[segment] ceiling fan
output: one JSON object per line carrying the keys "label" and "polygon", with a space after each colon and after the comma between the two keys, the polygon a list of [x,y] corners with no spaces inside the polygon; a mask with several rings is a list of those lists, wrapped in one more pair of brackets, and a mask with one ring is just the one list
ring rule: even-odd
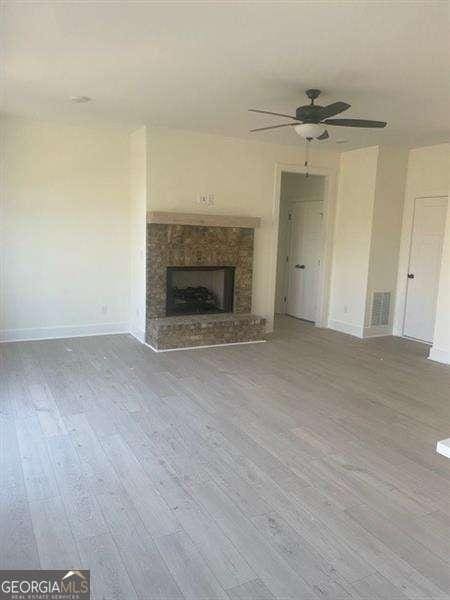
{"label": "ceiling fan", "polygon": [[295,132],[302,137],[309,141],[313,139],[324,140],[330,137],[325,125],[366,128],[384,128],[387,124],[386,122],[361,119],[338,119],[330,118],[348,109],[351,105],[347,103],[339,101],[325,106],[321,106],[314,103],[321,93],[321,90],[315,89],[308,89],[305,93],[310,100],[310,104],[304,105],[297,108],[294,116],[267,111],[254,109],[248,109],[252,112],[279,116],[289,118],[295,122],[253,129],[249,131],[253,132],[262,131],[285,127],[294,127]]}

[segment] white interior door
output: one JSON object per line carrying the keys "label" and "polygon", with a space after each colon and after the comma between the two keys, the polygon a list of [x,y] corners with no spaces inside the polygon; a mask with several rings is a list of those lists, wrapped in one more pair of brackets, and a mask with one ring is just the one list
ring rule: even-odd
{"label": "white interior door", "polygon": [[311,321],[316,321],[319,277],[321,265],[323,208],[323,202],[300,202],[293,205],[291,213],[291,240],[289,256],[289,284],[287,298],[287,314],[299,318]]}
{"label": "white interior door", "polygon": [[415,202],[415,206],[408,275],[407,292],[403,333],[406,336],[427,342],[432,343],[433,339],[436,306],[439,280],[447,205],[447,198],[418,198]]}

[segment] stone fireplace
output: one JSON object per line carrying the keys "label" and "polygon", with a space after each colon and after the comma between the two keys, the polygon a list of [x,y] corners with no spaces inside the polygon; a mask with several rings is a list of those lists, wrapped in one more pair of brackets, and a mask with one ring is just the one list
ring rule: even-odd
{"label": "stone fireplace", "polygon": [[157,350],[229,343],[238,343],[262,340],[266,320],[251,314],[253,253],[254,228],[259,225],[259,219],[205,215],[183,215],[179,213],[149,213],[147,225],[147,311],[146,342]]}

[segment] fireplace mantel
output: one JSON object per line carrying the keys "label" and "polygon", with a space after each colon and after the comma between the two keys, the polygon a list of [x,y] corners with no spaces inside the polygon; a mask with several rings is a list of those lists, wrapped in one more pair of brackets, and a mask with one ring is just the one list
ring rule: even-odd
{"label": "fireplace mantel", "polygon": [[215,214],[185,213],[156,211],[149,211],[147,214],[147,223],[153,223],[175,225],[188,225],[195,226],[218,227],[245,228],[250,228],[254,229],[259,227],[261,219],[258,217],[225,215]]}

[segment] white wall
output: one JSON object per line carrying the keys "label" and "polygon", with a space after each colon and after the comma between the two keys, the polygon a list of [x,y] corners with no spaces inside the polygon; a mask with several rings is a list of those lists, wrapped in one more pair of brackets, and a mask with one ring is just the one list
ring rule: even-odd
{"label": "white wall", "polygon": [[[303,166],[304,156],[304,146],[283,146],[198,133],[149,127],[150,173],[150,188],[149,209],[156,210],[195,212],[212,212],[227,214],[258,216],[262,218],[262,226],[256,230],[253,296],[253,311],[267,318],[272,323],[274,309],[278,215],[274,210],[274,187],[277,162],[297,166]],[[333,170],[338,167],[338,154],[315,147],[312,153],[311,164]],[[207,210],[197,203],[198,192],[214,192],[216,197],[215,206]]]}
{"label": "white wall", "polygon": [[325,193],[325,178],[315,175],[309,175],[307,178],[304,174],[288,172],[284,172],[282,177],[281,186],[281,199],[285,202],[302,200],[306,201],[313,200],[322,200]]}
{"label": "white wall", "polygon": [[130,332],[141,341],[145,341],[146,289],[146,220],[148,185],[148,175],[147,136],[146,128],[142,127],[130,134],[130,206],[131,210],[130,253]]}
{"label": "white wall", "polygon": [[118,130],[96,129],[14,119],[2,120],[1,154],[4,165],[2,202],[1,303],[0,339],[14,339],[50,337],[129,330],[130,228],[128,164],[129,160],[128,135]]}
{"label": "white wall", "polygon": [[[410,244],[413,221],[415,198],[426,196],[440,196],[447,195],[450,183],[450,170],[449,166],[450,144],[440,144],[434,146],[424,147],[411,150],[409,154],[405,195],[399,262],[397,286],[397,300],[395,309],[394,330],[394,335],[402,335],[407,283],[406,275],[408,270]],[[439,294],[439,304],[442,308],[442,298],[445,293],[442,287]],[[446,308],[450,313],[450,305]]]}
{"label": "white wall", "polygon": [[275,312],[279,314],[284,314],[286,305],[284,299],[286,290],[287,264],[286,258],[287,258],[289,252],[290,230],[289,211],[291,206],[289,202],[285,201],[281,197],[279,219],[278,247],[277,254],[276,287]]}
{"label": "white wall", "polygon": [[438,295],[435,326],[433,346],[430,351],[429,358],[443,363],[450,364],[450,201],[448,204],[444,244]]}
{"label": "white wall", "polygon": [[379,150],[377,146],[345,152],[341,156],[333,250],[333,266],[332,270],[329,327],[354,335],[363,336],[366,314],[366,300],[368,280],[371,238]]}
{"label": "white wall", "polygon": [[[368,284],[368,289],[366,310],[365,335],[381,333],[392,334],[399,255],[408,155],[407,148],[379,146],[379,149],[374,208],[373,212]],[[370,326],[373,292],[391,292],[391,311],[388,325],[374,328]]]}
{"label": "white wall", "polygon": [[391,308],[389,324],[371,327],[371,319],[373,292],[391,292],[394,305],[400,241],[408,153],[406,148],[378,146],[346,152],[341,157],[340,184],[338,193],[336,227],[335,231],[332,282],[332,297],[329,323],[332,328],[361,337],[392,334],[393,312]]}

